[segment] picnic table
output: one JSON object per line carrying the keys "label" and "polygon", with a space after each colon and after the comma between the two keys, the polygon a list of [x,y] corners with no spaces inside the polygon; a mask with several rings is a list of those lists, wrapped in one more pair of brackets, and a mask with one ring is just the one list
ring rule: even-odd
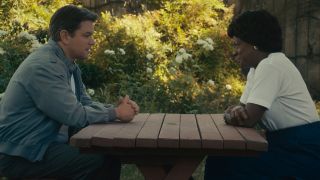
{"label": "picnic table", "polygon": [[268,144],[264,137],[259,134],[256,129],[250,128],[236,127],[225,124],[222,114],[167,114],[157,113],[153,114],[145,113],[140,113],[129,123],[114,122],[107,124],[97,124],[89,125],[70,138],[70,144],[79,148],[84,152],[91,152],[102,153],[118,156],[122,163],[132,163],[137,166],[147,180],[156,180],[160,179],[173,180],[180,179],[178,180],[188,179],[205,156],[209,155],[220,156],[218,155],[237,156],[251,156],[258,155],[262,152],[267,151]]}

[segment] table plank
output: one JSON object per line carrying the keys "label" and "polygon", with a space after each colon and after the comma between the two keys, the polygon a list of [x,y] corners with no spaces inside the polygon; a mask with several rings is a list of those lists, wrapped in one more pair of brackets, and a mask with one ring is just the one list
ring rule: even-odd
{"label": "table plank", "polygon": [[139,147],[156,147],[158,146],[157,142],[160,131],[164,119],[164,115],[166,114],[161,113],[163,114],[158,113],[160,114],[151,114],[148,119],[145,123],[137,137],[136,142],[136,146]]}
{"label": "table plank", "polygon": [[91,139],[94,135],[102,130],[106,124],[92,124],[82,129],[77,133],[70,138],[70,144],[74,146],[82,148],[91,147]]}
{"label": "table plank", "polygon": [[183,148],[201,148],[202,144],[201,145],[201,140],[198,129],[197,124],[197,122],[194,114],[181,114],[180,127],[180,147]]}
{"label": "table plank", "polygon": [[223,140],[221,135],[211,117],[209,114],[197,114],[196,116],[199,129],[202,140],[202,146],[203,148],[218,149],[223,149]]}
{"label": "table plank", "polygon": [[260,135],[257,131],[257,130],[250,128],[237,127],[236,129],[239,131],[246,140],[247,144],[246,148],[249,150],[263,151],[267,151],[268,147],[268,144],[265,138]]}
{"label": "table plank", "polygon": [[124,127],[120,129],[118,133],[114,136],[113,147],[123,147],[132,148],[136,146],[136,138],[138,135],[140,131],[143,126],[149,115],[148,113],[140,113],[134,117],[133,121],[132,121],[124,126]]}
{"label": "table plank", "polygon": [[246,148],[246,144],[244,139],[234,126],[227,125],[224,121],[223,116],[222,114],[211,114],[211,116],[213,119],[224,141],[224,149],[241,149],[245,150]]}
{"label": "table plank", "polygon": [[180,114],[166,114],[162,127],[160,131],[158,142],[158,147],[169,148],[179,148],[179,138],[180,120]]}
{"label": "table plank", "polygon": [[93,136],[92,135],[92,140],[91,142],[93,146],[106,147],[112,147],[113,145],[113,140],[115,136],[126,124],[127,123],[115,122],[114,123],[105,125],[102,130],[98,132]]}

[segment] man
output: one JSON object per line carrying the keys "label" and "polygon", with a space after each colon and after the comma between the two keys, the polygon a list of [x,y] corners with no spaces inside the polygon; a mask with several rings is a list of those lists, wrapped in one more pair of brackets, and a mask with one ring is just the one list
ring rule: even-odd
{"label": "man", "polygon": [[94,154],[80,154],[78,149],[67,145],[68,139],[67,127],[79,129],[91,124],[109,122],[118,119],[125,122],[130,122],[139,110],[138,105],[127,96],[122,99],[116,108],[92,101],[86,93],[81,78],[80,70],[74,61],[87,58],[90,48],[95,43],[92,36],[97,15],[83,8],[79,8],[72,5],[68,5],[59,9],[52,17],[50,23],[50,39],[48,43],[29,55],[16,71],[9,83],[4,96],[0,103],[0,170],[2,174],[10,178],[33,177],[51,177],[67,179],[119,179],[120,169],[120,162],[111,157],[107,158],[102,155]]}

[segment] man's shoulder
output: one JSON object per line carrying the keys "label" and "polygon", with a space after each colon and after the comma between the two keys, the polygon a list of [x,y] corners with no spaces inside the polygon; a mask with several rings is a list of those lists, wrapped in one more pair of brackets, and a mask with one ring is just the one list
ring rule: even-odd
{"label": "man's shoulder", "polygon": [[31,54],[30,54],[26,60],[28,60],[40,63],[40,64],[44,64],[49,62],[52,63],[57,63],[59,58],[58,56],[55,48],[47,44],[45,45],[44,45]]}
{"label": "man's shoulder", "polygon": [[63,75],[66,73],[67,69],[66,65],[62,62],[56,54],[54,50],[49,46],[45,46],[40,49],[39,49],[28,56],[24,62],[22,63],[18,69],[17,73],[23,75],[28,74],[29,77],[43,73],[57,75]]}

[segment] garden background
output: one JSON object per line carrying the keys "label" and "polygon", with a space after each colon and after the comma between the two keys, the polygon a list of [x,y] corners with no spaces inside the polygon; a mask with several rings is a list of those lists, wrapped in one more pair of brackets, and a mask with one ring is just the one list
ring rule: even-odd
{"label": "garden background", "polygon": [[[126,0],[123,6],[128,9],[127,13],[115,17],[113,11],[98,11],[100,17],[96,25],[94,37],[96,42],[88,59],[81,61],[77,61],[82,71],[82,77],[92,98],[105,103],[116,103],[120,96],[127,94],[139,104],[142,112],[191,113],[220,113],[230,104],[237,103],[245,83],[245,78],[239,70],[239,66],[232,61],[232,44],[226,33],[227,26],[233,17],[233,6],[226,5],[222,0],[156,0],[140,1],[138,7],[130,0]],[[50,18],[55,10],[67,4],[83,5],[81,1],[71,0],[1,0],[0,6],[0,100],[12,75],[21,62],[33,51],[48,41],[48,26]],[[141,173],[133,166],[124,165],[121,179],[142,179]],[[195,179],[203,179],[203,162],[194,175]],[[320,103],[317,103],[319,111]]]}

